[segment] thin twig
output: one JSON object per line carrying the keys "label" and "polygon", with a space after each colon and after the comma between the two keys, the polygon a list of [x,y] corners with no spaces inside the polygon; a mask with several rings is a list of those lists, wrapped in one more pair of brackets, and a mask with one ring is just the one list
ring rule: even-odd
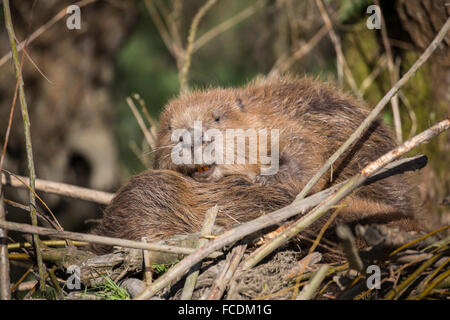
{"label": "thin twig", "polygon": [[137,121],[140,127],[149,146],[153,149],[155,148],[156,144],[156,142],[152,134],[145,124],[141,115],[137,109],[136,106],[131,98],[132,97],[128,97],[127,96],[126,101]]}
{"label": "thin twig", "polygon": [[432,282],[425,290],[418,295],[416,299],[418,300],[422,299],[431,293],[432,290],[439,284],[449,277],[450,277],[450,270],[447,270],[441,274],[436,278]]}
{"label": "thin twig", "polygon": [[[17,47],[17,51],[20,52],[24,48],[25,44],[29,45],[41,35],[49,29],[56,23],[67,15],[67,8],[65,7],[61,10],[53,17],[47,22],[36,30],[26,39],[20,43]],[[0,59],[0,67],[4,65],[8,61],[12,58],[12,52],[9,52]],[[80,7],[80,8],[89,4],[98,1],[96,0],[83,0],[73,4]]]}
{"label": "thin twig", "polygon": [[352,135],[347,140],[326,162],[321,168],[310,180],[300,193],[298,198],[304,198],[324,174],[329,170],[332,165],[354,142],[358,140],[361,136],[369,127],[393,96],[398,92],[400,88],[404,86],[417,71],[428,59],[436,48],[440,44],[450,28],[450,18],[449,18],[439,32],[435,38],[424,52],[414,64],[392,88],[386,94],[378,103],[375,107]]}
{"label": "thin twig", "polygon": [[336,229],[336,233],[340,240],[342,244],[342,249],[346,255],[350,268],[358,271],[362,271],[364,266],[357,249],[353,235],[349,227],[345,225],[338,225]]}
{"label": "thin twig", "polygon": [[[299,291],[301,277],[309,263],[308,260],[313,257],[313,253],[317,247],[326,231],[337,216],[344,206],[341,206],[335,210],[333,214],[329,217],[325,223],[321,228],[315,240],[309,250],[309,252],[305,260],[306,263],[302,264],[303,269],[301,269],[296,278],[296,282],[292,299],[298,297],[298,289]],[[256,257],[252,257],[252,259],[248,259],[244,265],[244,268],[249,268],[246,266],[252,265],[252,260]],[[256,261],[254,264],[258,262]]]}
{"label": "thin twig", "polygon": [[134,140],[130,140],[128,144],[129,147],[137,159],[139,159],[139,160],[144,167],[144,168],[148,168],[152,166],[151,165],[148,157],[147,156],[146,158],[144,153],[139,147]]}
{"label": "thin twig", "polygon": [[269,74],[284,73],[290,69],[294,63],[301,59],[311,51],[323,38],[328,32],[328,28],[324,24],[317,32],[308,42],[304,44],[290,56],[286,58],[281,58],[277,60]]}
{"label": "thin twig", "polygon": [[[153,271],[151,265],[151,256],[149,251],[147,250],[143,250],[143,255],[144,275],[144,281],[147,286],[150,286],[153,280]],[[147,237],[142,237],[141,241],[147,243],[149,242]]]}
{"label": "thin twig", "polygon": [[309,282],[303,289],[299,295],[298,294],[297,300],[309,300],[313,298],[318,288],[325,278],[329,269],[329,265],[324,265],[319,268],[319,269],[314,275],[312,279]]}
{"label": "thin twig", "polygon": [[[8,250],[11,250],[25,248],[31,248],[32,244],[28,242],[19,242],[17,243],[11,243],[7,245]],[[62,240],[45,240],[40,242],[46,246],[50,246],[50,247],[54,246],[63,247],[66,245],[66,241]],[[76,246],[80,246],[81,247],[86,246],[90,243],[87,242],[79,241],[75,241],[72,243]]]}
{"label": "thin twig", "polygon": [[261,247],[252,254],[252,260],[247,261],[243,268],[251,268],[268,255],[309,226],[328,212],[328,210],[365,183],[368,177],[372,175],[392,161],[435,136],[446,130],[450,127],[450,120],[446,119],[433,126],[400,146],[377,159],[369,164],[358,174],[349,179],[338,191],[309,213],[305,215],[275,238]]}
{"label": "thin twig", "polygon": [[[380,9],[381,30],[382,40],[383,44],[386,54],[388,69],[389,70],[391,86],[392,86],[396,83],[398,79],[398,75],[395,68],[394,63],[393,56],[387,33],[386,25],[383,14]],[[391,99],[391,105],[393,114],[394,122],[394,126],[397,142],[398,144],[402,143],[402,127],[399,108],[398,95],[394,95]],[[380,8],[379,0],[375,0],[374,3]]]}
{"label": "thin twig", "polygon": [[142,111],[148,122],[150,127],[150,132],[152,136],[154,141],[156,141],[157,131],[157,124],[150,115],[146,106],[145,102],[140,96],[138,93],[133,93],[132,95],[134,99],[136,99],[139,103],[141,107]]}
{"label": "thin twig", "polygon": [[415,135],[417,131],[418,125],[417,117],[408,99],[403,93],[402,91],[399,91],[398,95],[400,99],[404,105],[407,109],[411,122],[411,127],[409,135],[409,138]]}
{"label": "thin twig", "polygon": [[223,267],[222,272],[218,276],[212,285],[210,290],[205,298],[208,300],[220,300],[228,285],[234,275],[245,252],[247,244],[243,244],[235,247],[227,257],[227,259]]}
{"label": "thin twig", "polygon": [[48,273],[51,281],[57,293],[59,299],[64,299],[63,291],[59,285],[59,283],[54,271],[56,270],[57,266],[55,265],[50,269],[49,268]]}
{"label": "thin twig", "polygon": [[178,47],[172,39],[166,26],[162,20],[155,6],[154,5],[152,0],[145,0],[144,2],[147,9],[152,18],[153,21],[164,43],[171,54],[177,61],[181,61],[182,53],[183,52],[182,48]]}
{"label": "thin twig", "polygon": [[350,86],[352,90],[361,99],[362,95],[357,86],[356,82],[346,61],[343,52],[340,40],[338,36],[334,30],[332,22],[326,10],[322,0],[316,0],[316,4],[319,10],[323,20],[328,30],[330,37],[335,48],[336,53],[338,62],[338,66],[341,65],[345,74],[346,79]]}
{"label": "thin twig", "polygon": [[208,10],[218,1],[216,0],[208,0],[199,10],[193,19],[190,29],[188,37],[188,41],[184,57],[183,65],[179,75],[180,87],[180,91],[183,92],[188,90],[188,73],[190,68],[192,55],[194,51],[194,43],[199,23]]}
{"label": "thin twig", "polygon": [[376,64],[376,65],[368,76],[362,81],[359,89],[362,94],[364,94],[369,87],[371,86],[374,81],[380,74],[385,68],[387,64],[385,55],[381,55]]}
{"label": "thin twig", "polygon": [[[33,269],[33,265],[31,265],[27,270],[20,278],[11,288],[11,292],[14,292],[17,288],[25,279],[32,270]],[[37,282],[38,281],[33,281],[33,287]],[[30,290],[31,288],[27,289]]]}
{"label": "thin twig", "polygon": [[254,14],[261,8],[265,6],[268,0],[259,0],[254,3],[248,7],[237,14],[233,16],[206,32],[195,41],[194,45],[193,52],[195,52],[205,45],[208,42],[216,37],[220,34],[225,32],[243,21]]}
{"label": "thin twig", "polygon": [[[201,236],[199,242],[198,247],[200,247],[209,241],[207,238],[204,238],[212,233],[215,221],[218,212],[218,208],[219,207],[215,206],[207,210],[203,224],[201,232]],[[181,296],[180,300],[191,300],[192,296],[197,280],[199,273],[201,262],[198,263],[198,264],[191,268],[191,272],[187,277],[185,283]]]}
{"label": "thin twig", "polygon": [[[19,62],[18,54],[15,42],[15,38],[9,4],[9,0],[3,0],[4,13],[6,28],[7,29],[13,57],[17,81],[19,81],[19,98],[24,126],[24,131],[26,143],[26,148],[30,185],[32,192],[29,193],[31,218],[32,225],[37,226],[36,201],[34,190],[35,190],[35,170],[34,166],[30,127],[30,123],[27,103],[26,100],[22,75]],[[40,250],[40,240],[38,235],[33,235],[34,248],[40,277],[39,286],[41,291],[45,291],[45,283],[44,278],[45,272],[45,268]]]}
{"label": "thin twig", "polygon": [[[35,179],[35,189],[46,193],[59,195],[93,202],[108,205],[114,196],[114,194],[96,190],[75,186],[73,185],[55,182],[39,179]],[[29,178],[8,173],[6,170],[2,169],[0,173],[1,181],[3,185],[19,188],[26,188],[29,183]]]}
{"label": "thin twig", "polygon": [[389,256],[390,257],[395,255],[399,252],[409,247],[426,239],[436,234],[444,231],[450,228],[450,227],[448,224],[430,232],[425,235],[407,243],[401,246],[395,250],[390,253]]}

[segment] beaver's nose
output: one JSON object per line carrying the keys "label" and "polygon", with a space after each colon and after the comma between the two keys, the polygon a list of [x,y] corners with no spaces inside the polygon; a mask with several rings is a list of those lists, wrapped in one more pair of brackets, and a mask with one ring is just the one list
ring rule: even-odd
{"label": "beaver's nose", "polygon": [[205,135],[204,132],[198,128],[196,128],[194,127],[189,130],[191,138],[191,145],[192,147],[196,145],[200,145],[206,140],[204,139]]}

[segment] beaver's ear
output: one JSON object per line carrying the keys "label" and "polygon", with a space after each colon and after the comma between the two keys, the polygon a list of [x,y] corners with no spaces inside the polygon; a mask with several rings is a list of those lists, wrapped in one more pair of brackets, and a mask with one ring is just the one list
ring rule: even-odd
{"label": "beaver's ear", "polygon": [[245,112],[245,108],[241,98],[236,98],[235,102],[235,106],[239,108],[241,111]]}

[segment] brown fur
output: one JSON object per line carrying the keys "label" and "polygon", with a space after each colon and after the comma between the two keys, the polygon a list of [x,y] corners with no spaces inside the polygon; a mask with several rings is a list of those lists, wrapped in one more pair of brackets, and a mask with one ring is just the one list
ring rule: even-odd
{"label": "brown fur", "polygon": [[[206,209],[217,204],[220,209],[216,224],[228,227],[239,222],[244,222],[289,204],[313,175],[359,125],[368,114],[368,110],[359,102],[330,85],[307,78],[295,79],[286,77],[256,80],[244,88],[212,89],[184,94],[167,105],[161,117],[157,146],[154,153],[154,168],[135,177],[119,190],[111,204],[106,208],[104,218],[96,233],[130,239],[139,239],[143,236],[158,239],[181,233],[195,232],[200,229]],[[261,165],[215,164],[212,176],[197,176],[194,165],[176,165],[171,162],[170,153],[174,144],[170,139],[172,131],[179,128],[192,128],[194,120],[202,120],[203,129],[216,128],[222,131],[229,128],[251,129],[280,129],[280,167],[278,172],[271,176],[258,175]],[[366,221],[387,222],[394,221],[408,221],[413,211],[408,183],[404,176],[393,176],[363,188],[348,201],[348,208],[341,212],[339,221],[349,222]],[[349,178],[366,165],[394,147],[390,132],[381,121],[376,121],[356,144],[351,147],[333,166],[333,170],[323,177],[315,187],[314,192]]]}

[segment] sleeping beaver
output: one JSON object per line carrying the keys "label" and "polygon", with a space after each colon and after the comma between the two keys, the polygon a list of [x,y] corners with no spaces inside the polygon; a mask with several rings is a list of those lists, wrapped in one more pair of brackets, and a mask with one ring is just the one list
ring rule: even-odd
{"label": "sleeping beaver", "polygon": [[[153,170],[149,170],[134,177],[120,189],[104,213],[104,218],[95,233],[103,235],[138,240],[145,236],[154,240],[166,238],[172,235],[199,231],[207,209],[217,204],[220,210],[215,224],[226,227],[247,221],[280,208],[292,202],[311,177],[363,121],[369,112],[362,103],[332,86],[310,78],[273,77],[255,80],[243,88],[216,88],[188,92],[169,102],[161,115],[156,147],[153,154]],[[412,228],[409,222],[413,212],[411,190],[405,175],[396,175],[362,188],[347,201],[348,206],[340,212],[338,222],[354,223],[359,221],[390,223],[399,223],[406,228]],[[361,138],[334,164],[332,168],[313,188],[313,193],[345,180],[354,175],[367,164],[395,147],[390,130],[379,120],[374,122]]]}

